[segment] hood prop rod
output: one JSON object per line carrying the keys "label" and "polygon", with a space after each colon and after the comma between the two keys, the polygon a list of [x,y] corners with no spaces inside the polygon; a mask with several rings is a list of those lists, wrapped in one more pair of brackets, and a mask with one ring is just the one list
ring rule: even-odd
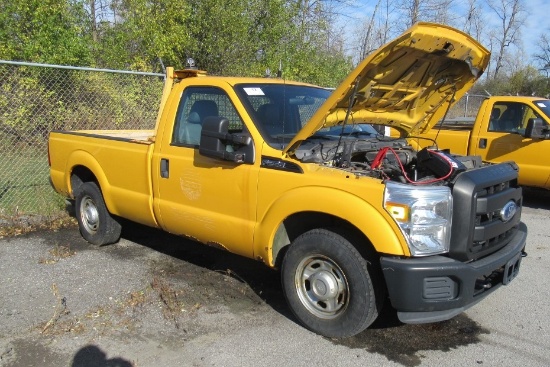
{"label": "hood prop rod", "polygon": [[[350,96],[347,109],[345,118],[342,125],[342,129],[336,149],[336,153],[337,155],[342,141],[342,137],[344,130],[346,126],[354,103],[358,88],[360,77],[359,75],[355,80],[355,84],[351,95]],[[344,153],[343,155],[343,152],[339,157],[338,159],[337,157],[338,162],[335,162],[338,167],[345,163],[346,162],[342,162]]]}

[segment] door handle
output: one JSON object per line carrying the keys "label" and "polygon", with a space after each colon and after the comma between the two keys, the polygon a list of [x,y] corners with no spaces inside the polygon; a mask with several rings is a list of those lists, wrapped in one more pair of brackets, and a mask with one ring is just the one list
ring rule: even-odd
{"label": "door handle", "polygon": [[163,178],[169,178],[169,161],[170,160],[162,158],[160,164],[160,176]]}
{"label": "door handle", "polygon": [[479,141],[479,145],[478,143],[479,148],[484,149],[487,147],[487,139],[485,138],[480,138]]}

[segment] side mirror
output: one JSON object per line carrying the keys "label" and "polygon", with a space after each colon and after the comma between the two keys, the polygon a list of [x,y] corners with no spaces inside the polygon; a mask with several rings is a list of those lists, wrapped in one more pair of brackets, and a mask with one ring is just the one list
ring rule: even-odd
{"label": "side mirror", "polygon": [[539,118],[531,118],[527,120],[527,125],[525,130],[524,137],[528,138],[539,139],[547,139],[549,136],[548,132],[548,128],[544,126],[543,120]]}
{"label": "side mirror", "polygon": [[[237,163],[250,163],[251,159],[253,163],[254,156],[250,152],[238,150],[234,151],[233,145],[252,146],[252,139],[248,136],[237,134],[232,134],[228,132],[229,122],[226,117],[210,116],[205,118],[202,125],[200,142],[199,147],[199,153],[205,156],[230,161]],[[252,157],[247,157],[247,155],[252,155]]]}

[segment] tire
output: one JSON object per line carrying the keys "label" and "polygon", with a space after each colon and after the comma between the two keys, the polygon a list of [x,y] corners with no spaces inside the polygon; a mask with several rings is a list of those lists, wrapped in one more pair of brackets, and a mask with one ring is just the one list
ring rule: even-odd
{"label": "tire", "polygon": [[[373,285],[380,282],[374,282],[366,261],[352,243],[337,233],[324,229],[314,229],[299,236],[290,246],[283,260],[282,267],[282,285],[287,302],[294,315],[308,329],[323,336],[339,338],[352,336],[364,330],[375,321],[382,306],[382,299],[377,299],[376,294],[382,295],[383,291],[376,291]],[[372,271],[376,277],[376,272]]]}
{"label": "tire", "polygon": [[110,214],[107,209],[101,192],[96,183],[92,182],[87,182],[78,187],[75,194],[76,198],[75,209],[81,235],[84,239],[93,244],[98,245],[104,245],[114,243],[119,240],[121,232],[121,226]]}

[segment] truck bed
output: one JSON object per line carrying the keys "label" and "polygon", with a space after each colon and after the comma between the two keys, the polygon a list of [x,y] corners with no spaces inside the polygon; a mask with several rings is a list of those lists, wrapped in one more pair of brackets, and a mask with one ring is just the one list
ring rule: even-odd
{"label": "truck bed", "polygon": [[422,137],[412,136],[410,137],[409,142],[418,149],[435,146],[434,140],[437,138],[437,145],[438,149],[448,149],[452,148],[452,153],[462,155],[468,155],[468,146],[471,134],[472,126],[467,127],[462,125],[461,128],[451,128],[443,126],[440,131],[437,125],[435,128],[419,136]]}
{"label": "truck bed", "polygon": [[82,169],[89,170],[97,180],[110,213],[147,225],[155,226],[156,222],[152,210],[151,156],[153,151],[155,134],[153,130],[79,130],[77,131],[55,131],[50,134],[49,145],[50,143],[51,179],[54,187],[60,188],[60,193],[73,197],[74,189],[69,179],[71,173],[78,166],[87,167]]}
{"label": "truck bed", "polygon": [[98,137],[111,138],[117,140],[130,141],[140,143],[149,144],[154,142],[155,136],[155,130],[75,130],[77,131],[66,132],[71,134],[80,135],[88,135],[94,137]]}

